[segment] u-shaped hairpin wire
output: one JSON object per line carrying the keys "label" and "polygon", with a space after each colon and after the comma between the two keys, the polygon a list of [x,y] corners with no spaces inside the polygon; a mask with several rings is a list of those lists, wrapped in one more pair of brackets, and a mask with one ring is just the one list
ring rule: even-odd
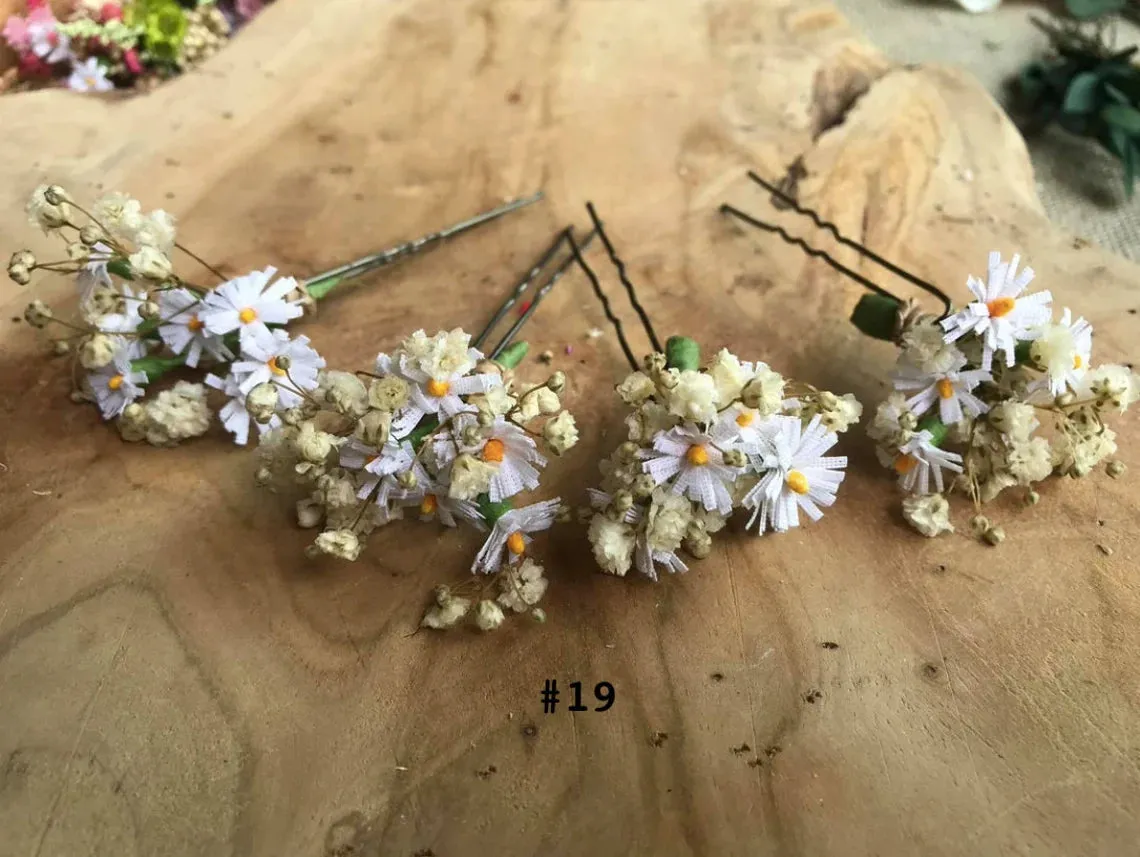
{"label": "u-shaped hairpin wire", "polygon": [[[952,308],[952,300],[941,289],[892,263],[864,246],[844,236],[835,224],[822,218],[817,212],[801,205],[792,197],[753,171],[748,171],[749,178],[769,192],[775,198],[800,215],[810,218],[815,225],[831,234],[841,244],[856,250],[859,254],[909,282],[938,299],[942,304],[942,313],[939,318],[948,317]],[[829,254],[810,245],[803,239],[789,234],[783,227],[762,221],[726,203],[721,205],[720,211],[760,229],[777,235],[787,243],[798,247],[810,256],[821,259],[835,270],[855,281],[870,291],[901,305],[904,301],[885,288],[844,265]]]}

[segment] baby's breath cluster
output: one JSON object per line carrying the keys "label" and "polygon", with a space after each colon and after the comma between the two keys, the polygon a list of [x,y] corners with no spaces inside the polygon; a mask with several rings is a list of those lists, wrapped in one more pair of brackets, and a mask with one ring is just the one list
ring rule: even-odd
{"label": "baby's breath cluster", "polygon": [[[1033,486],[1052,474],[1083,478],[1116,452],[1115,432],[1105,424],[1108,416],[1121,413],[1140,396],[1140,379],[1127,367],[1116,365],[1091,366],[1092,325],[1066,310],[1054,321],[1050,292],[1024,293],[1035,273],[1029,267],[1018,272],[1019,256],[1004,262],[997,252],[990,254],[987,281],[970,276],[967,285],[975,300],[941,321],[911,314],[896,332],[902,349],[893,378],[896,391],[879,407],[869,431],[877,442],[880,461],[897,472],[905,492],[904,517],[922,534],[930,537],[953,530],[944,493],[957,487],[966,491],[978,508],[1009,488],[1021,487],[1029,504],[1039,499]],[[998,544],[1005,533],[978,513],[972,521],[972,530],[989,544]],[[1124,465],[1109,461],[1108,474],[1119,477]],[[951,483],[943,473],[957,474]]]}
{"label": "baby's breath cluster", "polygon": [[7,267],[10,279],[25,286],[37,270],[74,277],[78,293],[78,315],[57,312],[37,298],[29,303],[23,316],[32,327],[59,329],[52,353],[73,355],[74,400],[96,402],[104,419],[115,420],[124,439],[168,446],[206,432],[210,417],[204,385],[181,382],[175,389],[147,398],[149,386],[174,368],[217,369],[219,374],[203,373],[205,384],[223,391],[230,399],[219,415],[237,443],[246,444],[251,423],[263,430],[268,426],[252,419],[258,403],[271,393],[284,408],[297,404],[318,384],[318,372],[325,364],[303,336],[291,337],[282,327],[300,315],[311,299],[292,277],[276,279],[271,267],[208,288],[181,277],[175,270],[176,228],[174,218],[163,210],[144,211],[139,201],[119,192],[103,195],[86,210],[58,185],[43,185],[33,192],[26,208],[30,221],[62,242],[61,258],[40,261],[29,249],[14,252]]}
{"label": "baby's breath cluster", "polygon": [[632,411],[626,419],[628,438],[602,464],[602,488],[591,492],[593,509],[588,532],[596,561],[604,572],[624,577],[632,567],[656,581],[659,566],[670,572],[688,570],[678,555],[679,549],[700,560],[711,552],[711,536],[721,530],[734,510],[743,507],[751,512],[747,527],[782,532],[799,525],[799,509],[816,521],[834,501],[847,459],[823,456],[860,417],[862,408],[852,395],[839,396],[785,379],[766,364],[745,362],[723,349],[702,369],[696,342],[684,337],[671,337],[664,353],[650,354],[642,370],[631,373],[616,390]]}
{"label": "baby's breath cluster", "polygon": [[[438,587],[422,626],[444,630],[467,620],[485,631],[499,627],[508,613],[527,613],[541,622],[546,616],[537,606],[547,587],[542,566],[528,554],[532,536],[549,528],[561,514],[559,499],[516,506],[519,495],[538,489],[547,459],[539,449],[560,456],[579,440],[573,416],[563,408],[560,396],[567,382],[562,372],[555,372],[540,385],[521,382],[514,370],[526,352],[526,343],[517,343],[492,362],[470,346],[470,335],[458,329],[429,336],[417,330],[393,352],[379,354],[373,372],[316,371],[315,386],[284,403],[271,378],[247,391],[246,408],[258,423],[271,429],[261,437],[259,481],[273,488],[287,482],[302,484],[309,493],[297,504],[298,521],[303,526],[322,528],[309,552],[357,560],[369,535],[377,528],[410,515],[452,528],[464,523],[488,534],[471,567],[475,576],[459,585]],[[287,356],[284,368],[289,371],[297,363]]]}

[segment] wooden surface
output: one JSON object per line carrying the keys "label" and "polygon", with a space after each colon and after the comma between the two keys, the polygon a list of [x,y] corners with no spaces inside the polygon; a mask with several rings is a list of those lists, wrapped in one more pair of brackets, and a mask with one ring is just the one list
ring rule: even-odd
{"label": "wooden surface", "polygon": [[[859,430],[842,439],[852,464],[838,504],[819,525],[781,538],[719,537],[711,558],[656,586],[595,575],[580,527],[562,528],[545,549],[553,580],[546,627],[518,625],[491,636],[411,634],[430,584],[462,573],[474,542],[411,524],[390,530],[358,564],[305,560],[288,504],[252,487],[250,456],[216,434],[175,451],[125,446],[87,409],[68,404],[64,366],[48,359],[18,315],[27,295],[6,280],[0,287],[0,742],[0,855],[703,855],[1120,855],[1134,853],[1140,833],[1140,655],[1135,416],[1121,424],[1128,478],[1048,485],[1037,508],[998,510],[1010,538],[996,550],[957,536],[927,542],[901,524],[894,487]],[[549,238],[592,198],[608,220],[662,332],[684,332],[875,405],[894,354],[889,346],[859,338],[845,320],[859,288],[775,241],[741,232],[714,213],[723,198],[771,213],[742,175],[749,166],[773,176],[801,156],[809,172],[800,192],[852,234],[957,293],[991,248],[1024,253],[1061,305],[1072,303],[1097,326],[1098,357],[1128,361],[1137,346],[1137,268],[1051,229],[1040,210],[1022,141],[980,87],[947,68],[891,68],[824,3],[795,0],[507,0],[368,2],[283,0],[205,68],[144,98],[114,104],[54,91],[0,98],[0,237],[6,252],[28,241],[20,201],[44,177],[84,194],[121,187],[179,215],[185,242],[234,273],[270,263],[300,275],[542,187],[550,201],[333,300],[304,330],[335,365],[362,365],[410,329],[477,325]],[[561,283],[528,331],[568,372],[585,441],[550,470],[551,484],[570,499],[594,481],[593,461],[614,444],[620,415],[607,390],[623,373],[614,337],[587,342],[584,331],[604,322],[579,274]],[[546,678],[614,683],[618,700],[609,712],[542,715],[538,694]]]}

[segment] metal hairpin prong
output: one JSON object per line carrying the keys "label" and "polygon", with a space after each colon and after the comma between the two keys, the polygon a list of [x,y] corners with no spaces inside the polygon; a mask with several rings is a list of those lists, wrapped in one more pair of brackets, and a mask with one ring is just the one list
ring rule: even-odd
{"label": "metal hairpin prong", "polygon": [[614,328],[621,348],[632,370],[637,371],[640,367],[632,351],[625,335],[623,325],[614,313],[608,298],[601,287],[600,282],[596,274],[583,257],[578,246],[571,235],[569,240],[573,258],[588,277],[594,294],[602,305],[605,316]]}
{"label": "metal hairpin prong", "polygon": [[533,283],[566,241],[566,231],[560,232],[554,241],[518,283],[508,297],[476,337],[471,342],[471,347],[480,348],[490,333],[506,315]]}
{"label": "metal hairpin prong", "polygon": [[647,314],[637,297],[635,290],[626,272],[626,266],[617,254],[607,235],[592,203],[587,201],[586,207],[595,229],[602,241],[611,262],[614,266],[625,289],[630,302],[642,323],[648,337],[655,351],[660,353],[664,351]]}
{"label": "metal hairpin prong", "polygon": [[817,212],[801,205],[796,199],[763,178],[751,169],[747,174],[751,180],[758,184],[798,214],[808,217],[819,227],[831,233],[838,242],[855,250],[860,254],[934,296],[943,302],[945,313],[949,314],[952,304],[948,296],[934,285],[914,275],[879,255],[863,245],[844,236],[835,224],[822,218]]}
{"label": "metal hairpin prong", "polygon": [[544,195],[541,191],[533,195],[515,200],[430,234],[366,256],[308,278],[304,284],[308,292],[316,297],[328,291],[345,279],[358,276],[389,265],[415,254],[430,246],[489,222],[542,199]]}
{"label": "metal hairpin prong", "polygon": [[[515,322],[489,356],[493,359],[497,357],[513,342],[514,338],[536,310],[542,301],[574,261],[573,253],[565,259],[552,273],[550,277],[543,286],[539,288],[526,310]],[[562,233],[552,249],[556,250],[564,242],[569,242],[572,248],[576,246],[574,242],[572,227],[568,227]],[[586,247],[591,243],[596,232],[592,230],[586,237],[581,246]],[[547,261],[554,253],[548,251]]]}

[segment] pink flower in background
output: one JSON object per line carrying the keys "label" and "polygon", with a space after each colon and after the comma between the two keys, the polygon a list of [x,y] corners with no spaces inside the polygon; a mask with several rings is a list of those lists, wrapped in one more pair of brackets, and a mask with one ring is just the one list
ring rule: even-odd
{"label": "pink flower in background", "polygon": [[123,16],[122,8],[120,4],[112,2],[107,2],[102,7],[100,13],[100,22],[105,23],[117,20],[121,20]]}
{"label": "pink flower in background", "polygon": [[129,49],[124,52],[123,56],[123,60],[128,70],[131,74],[138,75],[142,73],[143,68],[137,53],[134,49]]}
{"label": "pink flower in background", "polygon": [[265,4],[263,0],[236,0],[235,8],[237,12],[242,18],[247,20],[252,18],[260,12]]}
{"label": "pink flower in background", "polygon": [[30,50],[30,37],[28,32],[27,23],[23,17],[16,15],[12,15],[8,19],[0,33],[12,49],[22,55]]}

